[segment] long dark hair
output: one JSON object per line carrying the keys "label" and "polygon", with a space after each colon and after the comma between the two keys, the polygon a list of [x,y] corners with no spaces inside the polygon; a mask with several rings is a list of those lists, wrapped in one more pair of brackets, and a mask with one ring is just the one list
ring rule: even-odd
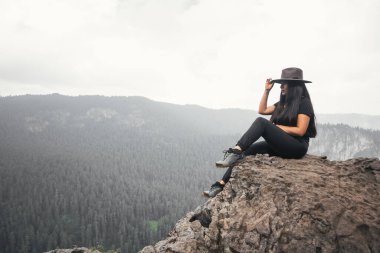
{"label": "long dark hair", "polygon": [[314,137],[317,135],[316,124],[315,125],[316,119],[310,97],[309,93],[306,87],[305,83],[297,81],[288,81],[288,91],[286,95],[280,95],[280,101],[272,115],[270,119],[271,122],[277,122],[280,118],[283,122],[284,120],[290,123],[297,122],[297,115],[299,110],[299,106],[303,98],[309,99],[311,104],[314,116],[310,119],[309,124],[311,127],[310,137]]}

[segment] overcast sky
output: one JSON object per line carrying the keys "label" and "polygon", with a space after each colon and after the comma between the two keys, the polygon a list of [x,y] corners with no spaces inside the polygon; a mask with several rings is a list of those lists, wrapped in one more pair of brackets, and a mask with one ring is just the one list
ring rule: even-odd
{"label": "overcast sky", "polygon": [[[180,104],[196,104],[210,108],[240,108],[257,110],[266,78],[279,78],[284,67],[300,67],[304,72],[304,79],[312,81],[308,86],[316,113],[345,113],[380,114],[379,100],[380,96],[380,1],[376,0],[290,0],[286,1],[276,0],[119,0],[0,0],[0,95],[37,94],[61,93],[67,95],[88,95],[97,94],[109,96],[144,96],[154,100]],[[270,93],[269,104],[278,101],[280,92],[278,83]]]}

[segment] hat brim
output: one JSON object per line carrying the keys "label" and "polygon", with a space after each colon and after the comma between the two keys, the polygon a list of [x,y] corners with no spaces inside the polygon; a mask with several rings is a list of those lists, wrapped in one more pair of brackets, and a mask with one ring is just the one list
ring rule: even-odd
{"label": "hat brim", "polygon": [[274,79],[276,80],[271,80],[271,83],[280,83],[286,81],[293,81],[307,83],[313,83],[310,81],[299,79]]}

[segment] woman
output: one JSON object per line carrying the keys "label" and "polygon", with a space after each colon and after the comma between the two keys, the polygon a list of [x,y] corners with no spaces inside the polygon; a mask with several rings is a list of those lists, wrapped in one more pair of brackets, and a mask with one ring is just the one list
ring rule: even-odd
{"label": "woman", "polygon": [[[265,85],[265,90],[260,103],[258,112],[263,115],[272,115],[269,121],[262,117],[258,117],[244,135],[240,138],[235,147],[224,151],[225,155],[223,160],[216,162],[216,167],[229,167],[223,178],[212,185],[210,190],[203,193],[208,197],[213,197],[223,190],[224,185],[229,181],[234,164],[245,156],[259,154],[266,154],[288,158],[302,158],[307,152],[309,144],[309,138],[313,138],[317,135],[314,112],[310,97],[307,89],[304,83],[312,83],[303,79],[303,73],[301,69],[297,68],[287,68],[282,70],[281,79],[272,80],[268,78]],[[280,83],[281,92],[280,97],[280,101],[271,106],[267,107],[267,101],[269,93],[275,83]],[[266,141],[255,142],[261,137]]]}

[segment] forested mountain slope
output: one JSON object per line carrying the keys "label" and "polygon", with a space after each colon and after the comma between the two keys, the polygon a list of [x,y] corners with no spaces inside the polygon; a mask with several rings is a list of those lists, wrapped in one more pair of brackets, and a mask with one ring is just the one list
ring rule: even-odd
{"label": "forested mountain slope", "polygon": [[[58,95],[0,97],[0,253],[41,252],[56,248],[66,248],[74,245],[91,247],[101,243],[107,250],[120,248],[122,252],[134,252],[163,238],[177,220],[187,212],[203,202],[201,192],[225,172],[214,168],[214,162],[222,157],[222,150],[232,146],[258,115],[252,111],[235,109],[213,110],[191,105],[183,106],[157,102],[141,97],[112,97],[90,96],[70,97]],[[320,125],[318,138],[311,143],[310,152],[317,154],[326,154],[331,159],[344,159],[348,156],[379,156],[379,132],[339,125]]]}

